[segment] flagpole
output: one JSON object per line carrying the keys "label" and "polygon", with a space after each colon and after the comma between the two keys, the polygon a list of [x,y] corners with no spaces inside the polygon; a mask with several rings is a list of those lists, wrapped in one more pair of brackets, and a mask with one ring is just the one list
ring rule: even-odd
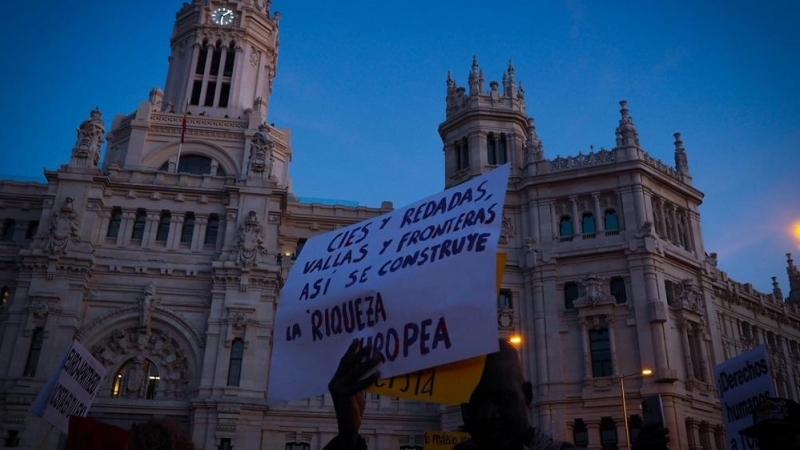
{"label": "flagpole", "polygon": [[182,119],[182,123],[181,138],[179,144],[176,161],[175,166],[175,173],[178,173],[180,158],[182,150],[182,146],[184,141],[185,134],[187,127],[188,100],[187,102]]}

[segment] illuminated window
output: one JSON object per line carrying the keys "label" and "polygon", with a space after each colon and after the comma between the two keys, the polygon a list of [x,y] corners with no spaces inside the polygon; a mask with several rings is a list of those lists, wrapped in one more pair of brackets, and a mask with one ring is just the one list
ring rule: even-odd
{"label": "illuminated window", "polygon": [[156,397],[158,384],[160,380],[159,372],[155,364],[148,359],[140,357],[135,357],[125,362],[118,371],[113,381],[111,396],[113,398],[129,398],[152,399]]}
{"label": "illuminated window", "polygon": [[3,286],[0,290],[0,307],[7,305],[10,300],[10,290],[7,286]]}

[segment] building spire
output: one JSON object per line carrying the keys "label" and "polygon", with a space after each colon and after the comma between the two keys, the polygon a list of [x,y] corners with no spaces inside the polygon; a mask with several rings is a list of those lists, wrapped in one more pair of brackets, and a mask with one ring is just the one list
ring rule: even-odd
{"label": "building spire", "polygon": [[674,134],[675,156],[674,154],[675,162],[675,168],[680,174],[688,176],[689,174],[689,170],[687,156],[686,152],[683,146],[683,142],[681,139],[681,132],[675,132]]}
{"label": "building spire", "polygon": [[772,281],[773,291],[773,298],[776,300],[783,302],[784,300],[783,294],[781,289],[777,280],[777,277],[773,276],[772,278],[771,276]]}
{"label": "building spire", "polygon": [[482,88],[483,76],[482,72],[479,67],[476,54],[474,55],[471,70],[468,79],[470,92],[469,96],[477,95],[481,92]]}
{"label": "building spire", "polygon": [[619,123],[619,125],[616,130],[616,141],[617,147],[630,146],[640,147],[638,133],[635,127],[633,120],[629,113],[626,100],[621,100],[619,103],[621,108],[620,111],[621,117]]}
{"label": "building spire", "polygon": [[543,145],[536,132],[534,119],[532,117],[528,117],[528,130],[525,148],[525,160],[526,164],[532,163],[538,161],[540,161],[544,159]]}
{"label": "building spire", "polygon": [[794,304],[800,304],[800,271],[794,264],[791,253],[786,253],[787,261],[787,270],[790,286],[789,296],[786,300],[787,303]]}

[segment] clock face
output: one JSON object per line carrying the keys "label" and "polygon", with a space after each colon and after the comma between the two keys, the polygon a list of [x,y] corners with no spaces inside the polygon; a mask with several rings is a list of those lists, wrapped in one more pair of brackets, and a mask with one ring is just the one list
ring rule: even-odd
{"label": "clock face", "polygon": [[216,8],[212,13],[211,19],[215,24],[222,25],[229,25],[233,23],[234,17],[234,13],[231,9],[227,8]]}

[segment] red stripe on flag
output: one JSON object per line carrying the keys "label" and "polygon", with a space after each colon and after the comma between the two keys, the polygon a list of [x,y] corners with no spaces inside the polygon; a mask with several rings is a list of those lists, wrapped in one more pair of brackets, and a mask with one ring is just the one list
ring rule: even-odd
{"label": "red stripe on flag", "polygon": [[185,111],[183,117],[182,122],[181,141],[179,142],[183,143],[184,141],[185,134],[187,127],[187,111]]}

